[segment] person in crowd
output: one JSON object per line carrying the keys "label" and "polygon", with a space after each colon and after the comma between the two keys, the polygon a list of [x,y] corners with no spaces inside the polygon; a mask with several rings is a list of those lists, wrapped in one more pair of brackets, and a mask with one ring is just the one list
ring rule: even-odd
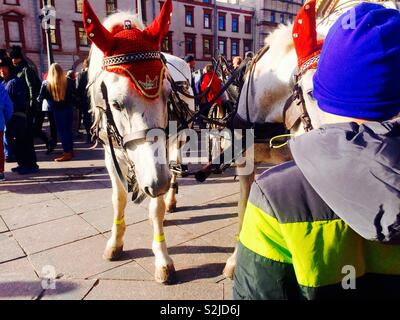
{"label": "person in crowd", "polygon": [[11,100],[8,95],[8,94],[2,85],[0,85],[0,181],[4,181],[5,179],[4,171],[5,159],[4,149],[3,142],[4,131],[7,123],[10,120],[13,113],[13,105]]}
{"label": "person in crowd", "polygon": [[[210,87],[209,91],[207,95],[207,101],[210,102],[214,99],[217,94],[219,94],[222,88],[222,83],[220,79],[218,77],[216,73],[214,73],[212,64],[209,64],[204,67],[203,72],[204,76],[201,83],[201,91],[204,92],[206,91],[208,87]],[[220,97],[214,102],[217,103],[221,108],[222,106],[222,98]]]}
{"label": "person in crowd", "polygon": [[49,112],[53,114],[58,134],[62,144],[63,150],[63,154],[55,159],[56,162],[68,161],[72,160],[74,156],[73,151],[73,136],[72,132],[73,118],[73,107],[75,103],[75,87],[72,81],[68,81],[65,72],[59,64],[53,63],[50,67],[48,72],[47,79],[43,82],[38,99],[39,104],[43,102],[43,100],[47,100]]}
{"label": "person in crowd", "polygon": [[45,117],[45,114],[42,110],[41,105],[37,102],[37,98],[41,85],[41,81],[36,70],[27,61],[20,46],[13,46],[10,52],[10,57],[13,63],[17,77],[21,79],[26,86],[27,96],[26,98],[28,103],[28,120],[29,130],[32,130],[34,136],[39,138],[46,144],[47,152],[48,154],[55,148],[55,142],[49,138],[43,130],[43,125]]}
{"label": "person in crowd", "polygon": [[12,102],[14,107],[13,114],[6,127],[6,137],[8,144],[11,148],[19,166],[11,170],[20,174],[29,174],[38,172],[39,168],[37,164],[32,132],[29,127],[27,116],[28,107],[26,98],[27,94],[25,85],[22,80],[17,77],[14,73],[13,63],[9,57],[5,57],[0,60],[0,76],[4,79],[2,83]]}
{"label": "person in crowd", "polygon": [[235,56],[232,60],[232,64],[233,70],[234,70],[238,69],[241,64],[243,60],[240,56]]}
{"label": "person in crowd", "polygon": [[[373,299],[398,298],[400,285],[400,235],[399,202],[400,170],[399,162],[400,138],[400,83],[397,78],[400,73],[400,12],[377,4],[364,3],[355,7],[355,28],[343,28],[341,17],[331,28],[323,45],[317,70],[313,79],[314,89],[313,96],[318,104],[317,110],[322,126],[293,139],[289,144],[294,160],[266,171],[254,183],[251,190],[239,242],[237,262],[234,278],[234,299]],[[316,34],[314,40],[301,39],[303,33],[296,31],[299,47],[317,43]],[[315,24],[315,2],[309,2],[304,10],[309,10]],[[307,15],[299,15],[294,25],[308,25]],[[314,56],[311,52],[319,49],[317,45],[304,60],[299,59],[300,66]]]}
{"label": "person in crowd", "polygon": [[[73,123],[72,128],[73,138],[79,138],[80,121],[79,110],[78,105],[76,104],[74,105],[73,106]],[[69,82],[71,82],[71,85],[75,87],[77,82],[76,73],[71,69],[69,70],[68,70],[66,75]]]}
{"label": "person in crowd", "polygon": [[87,136],[87,142],[90,143],[91,141],[91,136],[92,118],[89,112],[90,108],[90,101],[88,92],[87,88],[88,82],[88,74],[89,62],[87,58],[83,62],[82,70],[78,76],[77,97],[80,113],[80,117],[83,121],[83,123]]}

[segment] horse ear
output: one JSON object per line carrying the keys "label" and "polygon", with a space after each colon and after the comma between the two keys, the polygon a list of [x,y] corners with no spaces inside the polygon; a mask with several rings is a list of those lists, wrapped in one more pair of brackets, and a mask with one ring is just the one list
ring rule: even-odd
{"label": "horse ear", "polygon": [[158,17],[143,31],[147,37],[153,39],[159,44],[160,44],[167,33],[169,29],[170,22],[170,18],[172,14],[172,0],[166,0],[162,8]]}
{"label": "horse ear", "polygon": [[318,51],[319,51],[321,47],[321,43],[317,41],[316,20],[316,0],[312,0],[307,2],[301,9],[298,14],[295,20],[293,30],[293,37],[294,43],[298,58],[299,67],[308,60],[308,58]]}
{"label": "horse ear", "polygon": [[87,35],[93,42],[102,52],[106,54],[110,52],[114,45],[114,38],[112,34],[105,28],[96,15],[88,0],[83,0],[82,5],[82,10],[85,32],[86,30]]}

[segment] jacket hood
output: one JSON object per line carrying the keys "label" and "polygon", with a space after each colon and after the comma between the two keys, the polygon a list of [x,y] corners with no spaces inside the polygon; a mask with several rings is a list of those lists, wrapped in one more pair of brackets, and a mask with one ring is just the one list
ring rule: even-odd
{"label": "jacket hood", "polygon": [[324,126],[294,139],[289,143],[295,162],[311,185],[328,206],[356,232],[365,239],[391,243],[400,243],[400,119],[381,123],[375,122],[368,122],[361,125],[354,123],[333,124]]}

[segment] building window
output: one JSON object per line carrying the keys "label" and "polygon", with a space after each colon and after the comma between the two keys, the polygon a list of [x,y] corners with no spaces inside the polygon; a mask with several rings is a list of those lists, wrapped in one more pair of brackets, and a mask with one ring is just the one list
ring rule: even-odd
{"label": "building window", "polygon": [[116,12],[117,10],[117,0],[106,0],[106,15],[110,15]]}
{"label": "building window", "polygon": [[3,19],[4,26],[5,40],[6,48],[10,48],[14,45],[19,45],[24,48],[25,47],[24,28],[23,20],[23,16],[17,12],[12,11],[2,15]]}
{"label": "building window", "polygon": [[212,12],[209,10],[204,10],[204,18],[203,23],[204,21],[203,25],[204,29],[211,29],[212,27]]}
{"label": "building window", "polygon": [[281,13],[280,16],[280,23],[283,24],[285,23],[285,17],[283,13]]}
{"label": "building window", "polygon": [[239,32],[239,15],[232,15],[232,32],[236,32],[235,33]]}
{"label": "building window", "polygon": [[75,0],[75,12],[78,13],[82,13],[82,0]]}
{"label": "building window", "polygon": [[173,53],[172,42],[172,32],[170,31],[167,36],[163,39],[161,50],[164,52],[170,53],[171,54]]}
{"label": "building window", "polygon": [[253,51],[252,40],[244,40],[244,52],[245,54],[250,51]]}
{"label": "building window", "polygon": [[238,56],[240,55],[239,46],[240,40],[238,39],[231,39],[231,53],[232,59],[234,56]]}
{"label": "building window", "polygon": [[273,23],[277,22],[276,21],[276,17],[275,12],[271,12],[270,15],[270,21]]}
{"label": "building window", "polygon": [[185,34],[185,55],[192,54],[195,58],[196,54],[196,43],[195,45],[196,35],[194,34]]}
{"label": "building window", "polygon": [[203,36],[203,57],[206,58],[211,58],[213,54],[213,37],[211,36]]}
{"label": "building window", "polygon": [[251,34],[252,32],[252,18],[250,17],[245,17],[245,33],[247,34]]}
{"label": "building window", "polygon": [[90,43],[85,30],[82,22],[74,22],[75,24],[76,42],[77,46],[77,50],[80,51],[80,50],[88,48],[90,45]]}
{"label": "building window", "polygon": [[194,7],[190,6],[185,6],[185,25],[188,27],[194,27]]}
{"label": "building window", "polygon": [[225,31],[226,29],[226,13],[219,13],[218,16],[218,30],[221,31]]}
{"label": "building window", "polygon": [[218,46],[219,54],[225,56],[225,58],[227,54],[226,49],[226,39],[224,38],[219,38],[218,41]]}
{"label": "building window", "polygon": [[3,3],[7,5],[15,5],[19,6],[20,5],[20,1],[18,0],[4,0]]}

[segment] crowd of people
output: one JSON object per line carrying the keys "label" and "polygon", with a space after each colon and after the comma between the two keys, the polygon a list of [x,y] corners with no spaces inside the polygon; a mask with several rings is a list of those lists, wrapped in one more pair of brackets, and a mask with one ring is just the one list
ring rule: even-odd
{"label": "crowd of people", "polygon": [[[77,77],[73,70],[66,71],[57,63],[52,64],[42,80],[34,66],[29,63],[20,46],[13,46],[9,52],[3,49],[0,52],[0,181],[5,181],[4,168],[4,162],[14,162],[18,164],[12,171],[22,175],[35,173],[39,171],[34,143],[34,138],[40,139],[46,146],[46,154],[52,153],[60,140],[64,152],[53,160],[59,162],[72,160],[74,156],[73,148],[75,136],[79,135],[79,130],[82,122],[86,131],[87,137],[87,142],[90,142],[91,117],[89,113],[89,100],[86,88],[88,79],[87,75],[88,67],[88,61],[84,60],[82,70]],[[49,123],[50,130],[49,135],[43,127],[46,117]]]}

